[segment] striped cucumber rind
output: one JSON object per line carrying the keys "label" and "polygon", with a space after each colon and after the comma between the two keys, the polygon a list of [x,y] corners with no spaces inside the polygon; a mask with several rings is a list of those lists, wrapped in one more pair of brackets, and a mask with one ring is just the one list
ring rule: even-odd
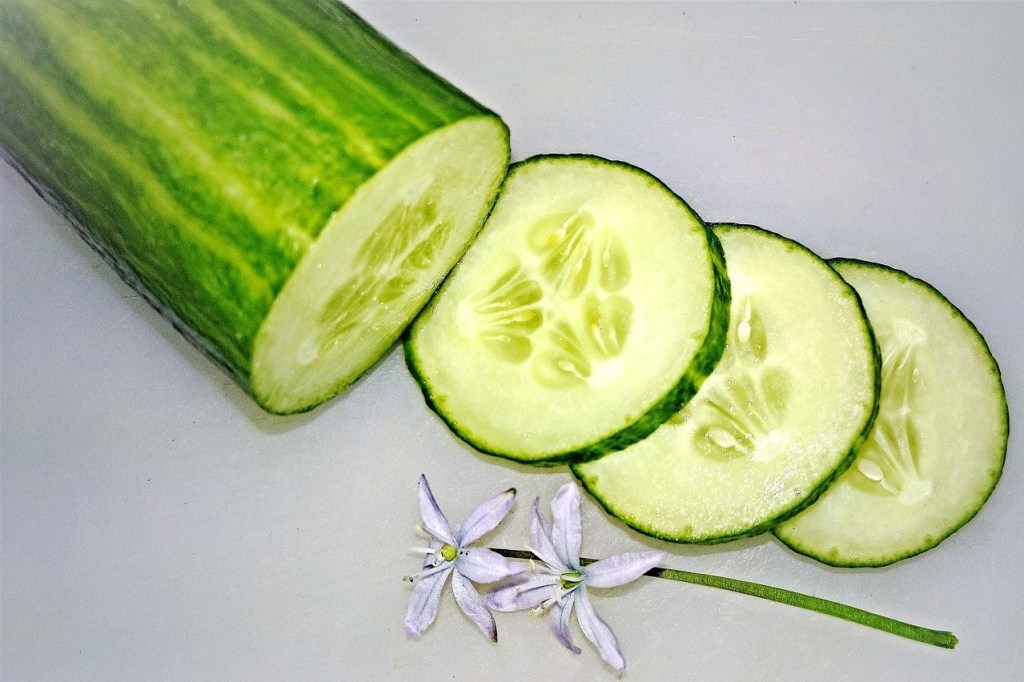
{"label": "striped cucumber rind", "polygon": [[532,157],[512,167],[498,201],[480,236],[411,328],[405,342],[407,364],[421,386],[427,403],[457,435],[481,452],[542,466],[592,459],[644,438],[687,402],[722,354],[728,322],[729,282],[718,241],[682,200],[650,174],[624,163],[583,155]]}
{"label": "striped cucumber rind", "polygon": [[850,464],[876,416],[879,380],[877,349],[858,296],[825,262],[796,242],[754,226],[713,225],[725,251],[733,293],[728,345],[719,365],[684,409],[642,442],[592,462],[572,465],[572,473],[608,512],[640,532],[671,541],[687,543],[716,543],[763,532],[811,504]]}
{"label": "striped cucumber rind", "polygon": [[829,262],[860,293],[882,352],[881,404],[878,419],[853,464],[811,507],[773,530],[777,538],[796,551],[833,566],[856,567],[885,566],[933,548],[972,519],[991,495],[1001,475],[1007,447],[1009,416],[1000,370],[979,330],[953,304],[929,284],[888,266],[851,259],[836,259]]}
{"label": "striped cucumber rind", "polygon": [[[3,155],[149,302],[271,412],[306,410],[346,386],[387,349],[471,240],[493,200],[509,159],[508,132],[501,120],[398,49],[345,7],[331,0],[273,1],[237,3],[178,3],[165,0],[113,3],[72,0],[56,3],[13,0],[0,6],[0,144]],[[278,364],[271,314],[293,325],[322,317],[322,311],[293,309],[277,301],[282,292],[302,288],[306,276],[298,274],[309,255],[339,250],[338,243],[368,239],[406,199],[389,197],[376,188],[402,186],[396,162],[415,191],[426,178],[442,212],[419,224],[401,220],[408,256],[414,242],[431,242],[430,263],[394,286],[387,301],[363,300],[367,320],[381,315],[378,334],[357,352],[305,367],[296,378],[271,369]],[[336,275],[315,278],[318,287],[341,288],[353,273],[321,261]],[[448,224],[443,245],[431,243],[438,219]],[[362,215],[365,221],[354,227],[351,215]],[[308,373],[321,375],[312,385]]]}

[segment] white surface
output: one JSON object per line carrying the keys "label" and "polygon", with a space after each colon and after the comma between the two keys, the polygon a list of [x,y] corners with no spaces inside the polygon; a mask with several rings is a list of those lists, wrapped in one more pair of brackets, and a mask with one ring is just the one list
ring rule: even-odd
{"label": "white surface", "polygon": [[[920,624],[953,630],[962,640],[955,652],[936,649],[821,616],[737,595],[649,579],[594,601],[623,644],[630,679],[775,680],[1024,680],[1024,534],[1021,529],[1024,284],[1024,54],[1018,41],[1024,5],[694,5],[358,4],[365,17],[431,67],[507,117],[516,159],[540,152],[588,152],[630,161],[660,176],[707,219],[753,222],[793,237],[821,253],[879,260],[918,275],[948,295],[983,330],[1001,366],[1010,401],[1011,439],[1004,479],[978,518],[934,551],[883,570],[831,570],[794,555],[767,536],[711,548],[669,546],[645,539],[607,520],[588,499],[584,503],[584,554],[595,557],[644,546],[668,548],[671,566],[752,579],[840,600]],[[408,587],[400,578],[414,570],[415,477],[424,472],[454,523],[483,498],[514,484],[522,498],[492,544],[520,547],[531,497],[549,497],[568,474],[529,470],[473,454],[453,438],[427,409],[396,352],[353,391],[304,417],[267,417],[139,300],[7,166],[0,166],[2,541],[2,675],[4,680],[353,679],[604,679],[612,676],[577,631],[582,656],[562,650],[541,620],[521,614],[499,616],[499,645],[486,641],[445,595],[437,622],[418,642],[402,634]]]}

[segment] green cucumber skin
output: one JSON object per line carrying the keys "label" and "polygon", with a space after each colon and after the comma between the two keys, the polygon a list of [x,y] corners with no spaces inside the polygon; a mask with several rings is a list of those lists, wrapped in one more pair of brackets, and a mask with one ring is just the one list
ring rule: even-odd
{"label": "green cucumber skin", "polygon": [[[570,466],[571,471],[593,500],[611,516],[620,520],[628,526],[645,535],[674,543],[707,545],[723,543],[757,535],[770,531],[775,526],[795,516],[815,502],[854,462],[858,451],[869,435],[878,413],[881,384],[881,360],[880,349],[870,324],[865,324],[873,358],[875,395],[871,411],[865,425],[852,441],[843,460],[837,468],[821,481],[809,495],[781,514],[742,532],[708,539],[683,539],[654,530],[625,517],[595,495],[590,482],[576,467]],[[707,226],[714,232],[736,228],[756,230],[805,251],[811,250],[796,241],[760,227],[746,224],[711,223]],[[863,319],[868,320],[860,295],[835,272],[836,277],[855,299]]]}
{"label": "green cucumber skin", "polygon": [[100,255],[169,322],[249,393],[253,343],[274,299],[332,214],[389,160],[425,134],[466,118],[495,116],[404,53],[347,8],[333,0],[267,0],[262,2],[181,4],[164,0],[116,3],[69,0],[58,3],[11,0],[0,9],[0,152]]}
{"label": "green cucumber skin", "polygon": [[[516,170],[529,164],[551,159],[580,159],[613,164],[649,178],[684,205],[700,222],[706,232],[714,281],[712,293],[711,327],[702,347],[678,382],[658,401],[631,425],[605,438],[578,449],[553,454],[541,460],[518,458],[508,453],[495,451],[478,442],[457,423],[446,416],[420,367],[416,356],[414,340],[417,325],[415,320],[408,328],[403,344],[406,364],[420,388],[427,405],[455,435],[481,453],[538,467],[551,467],[591,461],[611,452],[620,450],[646,437],[677,412],[695,395],[701,384],[712,372],[723,354],[728,332],[731,290],[726,268],[725,257],[718,239],[683,199],[650,173],[625,162],[587,154],[543,154],[510,165],[505,184]],[[445,287],[443,283],[429,303],[425,306],[417,320],[425,316],[433,307],[435,300],[444,293]]]}
{"label": "green cucumber skin", "polygon": [[1002,451],[999,460],[999,469],[987,493],[979,499],[975,507],[967,513],[947,532],[934,538],[934,542],[926,546],[899,554],[884,562],[863,562],[835,560],[801,547],[797,542],[787,539],[777,532],[773,532],[776,538],[791,550],[826,565],[838,568],[877,568],[891,565],[903,560],[923,553],[937,546],[960,529],[974,518],[991,496],[1002,476],[1008,444],[1010,419],[1004,384],[1000,368],[986,340],[973,322],[956,306],[932,285],[901,270],[888,265],[852,258],[840,257],[827,260],[830,265],[843,265],[887,271],[902,279],[918,284],[946,303],[952,311],[964,321],[977,337],[991,361],[992,369],[1002,390],[1002,407],[1000,427],[1004,435]]}

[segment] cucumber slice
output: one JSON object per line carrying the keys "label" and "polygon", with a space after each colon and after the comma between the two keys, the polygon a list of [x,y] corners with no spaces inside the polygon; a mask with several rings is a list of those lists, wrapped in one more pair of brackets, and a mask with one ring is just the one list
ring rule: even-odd
{"label": "cucumber slice", "polygon": [[729,287],[717,240],[683,201],[652,176],[629,165],[589,156],[542,156],[513,165],[499,199],[480,236],[411,329],[406,341],[406,359],[428,402],[455,433],[480,451],[538,465],[591,458],[641,439],[678,410],[713,368],[722,353],[727,325]]}
{"label": "cucumber slice", "polygon": [[807,506],[851,461],[855,450],[865,437],[876,411],[879,380],[876,347],[857,295],[825,262],[797,243],[753,226],[715,225],[728,265],[733,297],[728,345],[720,364],[695,397],[680,413],[644,441],[593,462],[571,466],[573,473],[607,511],[642,533],[677,542],[710,543],[758,533]]}
{"label": "cucumber slice", "polygon": [[974,517],[988,498],[1001,475],[1008,437],[1008,409],[998,366],[980,333],[964,315],[930,285],[891,267],[843,258],[830,262],[861,295],[883,356],[881,409],[870,435],[860,450],[854,465],[811,507],[775,529],[775,535],[795,551],[834,566],[884,566],[932,548]]}
{"label": "cucumber slice", "polygon": [[219,364],[267,410],[284,413],[308,409],[349,385],[392,345],[475,235],[495,196],[509,158],[508,132],[501,120],[417,63],[339,3],[311,0],[182,3],[169,0],[114,2],[7,0],[0,5],[0,151],[121,275],[198,348]]}

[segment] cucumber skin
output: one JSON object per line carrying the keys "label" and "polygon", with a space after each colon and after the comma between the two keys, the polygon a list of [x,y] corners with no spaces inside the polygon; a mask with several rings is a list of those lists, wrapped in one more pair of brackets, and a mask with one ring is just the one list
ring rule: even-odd
{"label": "cucumber skin", "polygon": [[[256,335],[278,293],[329,219],[361,186],[407,146],[437,129],[468,118],[493,118],[508,139],[508,129],[500,119],[403,52],[346,7],[332,0],[275,0],[182,8],[166,0],[116,4],[65,0],[58,4],[13,0],[0,9],[0,153],[112,268],[182,335],[260,403],[251,386],[251,360]],[[259,202],[254,207],[232,202],[218,181],[188,157],[197,150]],[[138,91],[162,105],[159,112],[130,118]],[[171,125],[190,132],[186,141],[161,132],[160,114],[171,114]],[[69,44],[92,50],[109,58],[84,62]],[[261,48],[255,55],[225,37],[232,34]],[[261,111],[255,96],[268,101],[286,120]],[[58,106],[35,86],[41,84],[66,106]],[[104,87],[107,76],[124,87]]]}
{"label": "cucumber skin", "polygon": [[587,154],[541,154],[510,165],[500,191],[518,169],[533,163],[554,159],[570,159],[613,164],[649,178],[686,207],[687,211],[703,226],[707,239],[714,282],[712,292],[711,327],[702,347],[678,382],[634,423],[607,437],[578,449],[553,454],[541,460],[517,458],[509,453],[495,451],[476,441],[455,422],[447,417],[439,405],[418,363],[413,340],[418,321],[432,309],[437,298],[445,292],[444,282],[406,331],[403,346],[407,367],[419,386],[427,405],[455,435],[481,453],[516,462],[539,467],[551,467],[591,461],[611,452],[623,449],[651,434],[695,395],[701,384],[717,365],[724,351],[728,333],[731,298],[731,288],[727,273],[724,252],[715,234],[681,197],[653,175],[629,163]]}
{"label": "cucumber skin", "polygon": [[968,512],[947,532],[939,536],[935,536],[931,544],[893,556],[890,560],[882,562],[867,562],[845,561],[830,559],[801,546],[797,542],[784,538],[778,531],[773,531],[773,535],[788,548],[797,553],[829,566],[839,568],[880,568],[923,553],[937,546],[960,529],[974,518],[992,495],[1003,473],[1008,445],[1010,420],[1004,384],[1000,368],[985,338],[970,319],[955,305],[932,285],[897,268],[879,263],[846,257],[838,257],[827,260],[830,265],[846,265],[888,271],[900,278],[919,284],[943,301],[961,318],[974,333],[991,360],[992,368],[1002,390],[1002,409],[1000,426],[1005,436],[999,462],[999,470],[989,490],[978,502],[975,507]]}
{"label": "cucumber skin", "polygon": [[[878,413],[881,384],[881,356],[879,347],[862,302],[856,291],[835,272],[836,276],[853,295],[865,321],[873,358],[875,394],[871,412],[861,432],[855,436],[843,460],[809,495],[781,514],[742,532],[708,539],[685,540],[643,527],[619,514],[595,495],[585,476],[571,465],[570,470],[590,496],[605,512],[642,534],[658,539],[681,544],[711,545],[719,544],[757,535],[770,531],[777,525],[795,516],[815,502],[855,462],[857,453],[870,434]],[[735,228],[750,229],[765,233],[805,251],[814,252],[796,241],[755,225],[726,223],[709,223],[708,228],[713,231]]]}

